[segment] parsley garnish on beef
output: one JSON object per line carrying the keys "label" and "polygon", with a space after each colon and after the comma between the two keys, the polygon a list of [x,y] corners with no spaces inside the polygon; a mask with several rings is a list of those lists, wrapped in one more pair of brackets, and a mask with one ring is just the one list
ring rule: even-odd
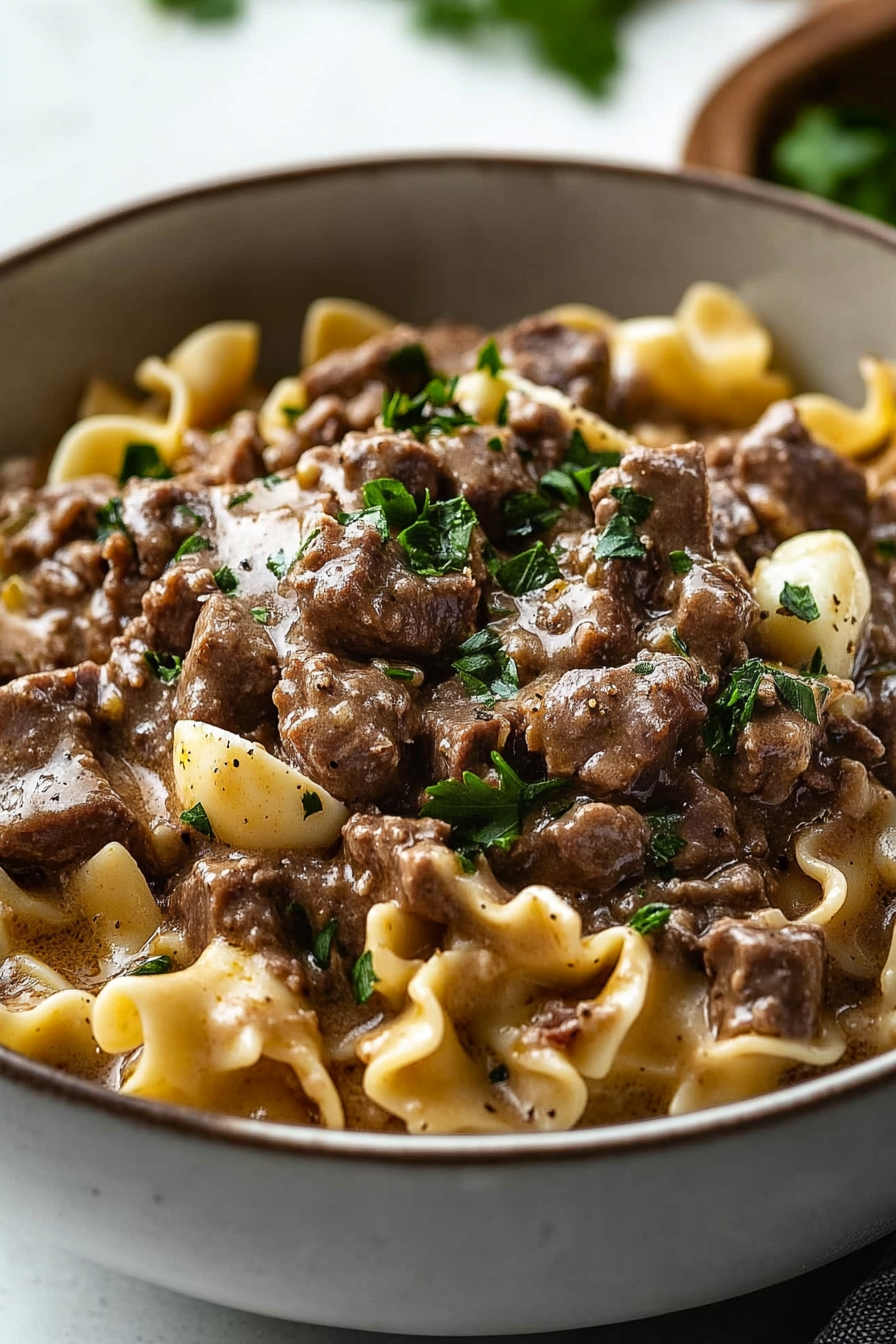
{"label": "parsley garnish on beef", "polygon": [[559,466],[545,473],[540,480],[541,488],[557,492],[566,504],[573,507],[582,502],[582,497],[588,495],[595,479],[605,469],[618,465],[621,459],[621,452],[610,450],[592,452],[579,429],[575,428],[572,432],[565,455]]}
{"label": "parsley garnish on beef", "polygon": [[472,636],[459,647],[458,654],[452,665],[473,699],[490,707],[499,699],[510,699],[520,690],[515,662],[506,653],[499,637],[494,631],[487,628]]}
{"label": "parsley garnish on beef", "polygon": [[458,382],[458,377],[446,380],[437,377],[430,380],[421,392],[414,397],[399,391],[384,394],[382,413],[384,427],[394,431],[408,431],[421,441],[433,435],[450,434],[460,427],[475,425],[477,420],[460,409],[454,399]]}
{"label": "parsley garnish on beef", "polygon": [[161,459],[155,446],[151,443],[133,442],[126,445],[119,481],[122,486],[131,478],[170,479],[173,474]]}
{"label": "parsley garnish on beef", "polygon": [[214,572],[213,577],[216,584],[220,591],[226,595],[231,595],[235,594],[239,586],[239,581],[237,577],[229,567],[225,565]]}
{"label": "parsley garnish on beef", "polygon": [[200,553],[212,548],[209,540],[198,533],[194,533],[183,542],[175,553],[174,558],[175,563],[185,557],[194,554]]}
{"label": "parsley garnish on beef", "polygon": [[428,800],[419,813],[423,817],[433,817],[448,823],[452,826],[451,843],[468,869],[472,868],[475,855],[493,846],[507,851],[520,836],[525,816],[541,802],[565,786],[566,780],[557,779],[526,783],[496,750],[490,756],[500,780],[497,785],[490,784],[473,773],[465,770],[462,780],[447,779],[427,787]]}
{"label": "parsley garnish on beef", "polygon": [[669,553],[669,560],[671,568],[676,575],[685,575],[690,572],[693,567],[694,561],[684,550],[675,550]]}
{"label": "parsley garnish on beef", "polygon": [[618,502],[618,511],[604,528],[595,546],[595,554],[598,559],[640,559],[646,555],[646,547],[635,529],[649,517],[654,502],[651,497],[640,493],[629,487],[618,486],[612,488],[610,493]]}
{"label": "parsley garnish on beef", "polygon": [[215,837],[211,823],[201,802],[198,802],[191,808],[180,813],[180,821],[185,825],[190,826],[208,839],[214,839]]}
{"label": "parsley garnish on beef", "polygon": [[395,350],[387,359],[387,369],[392,376],[399,379],[411,379],[424,384],[431,382],[436,376],[424,347],[418,343],[412,343]]}
{"label": "parsley garnish on beef", "polygon": [[133,976],[151,976],[167,974],[173,971],[174,967],[172,958],[166,954],[162,954],[150,958],[137,967],[127,973]]}
{"label": "parsley garnish on beef", "polygon": [[380,978],[376,973],[373,966],[372,952],[367,949],[355,963],[352,970],[352,984],[356,1004],[363,1005],[370,999]]}
{"label": "parsley garnish on beef", "polygon": [[325,970],[329,967],[332,947],[338,928],[338,922],[337,918],[332,918],[319,932],[313,935],[312,942],[312,958],[320,968]]}
{"label": "parsley garnish on beef", "polygon": [[496,565],[494,571],[496,580],[503,589],[514,596],[520,596],[542,587],[562,577],[560,569],[555,557],[540,540],[533,548]]}
{"label": "parsley garnish on beef", "polygon": [[227,503],[227,508],[232,509],[241,505],[249,501],[253,496],[253,492],[249,490],[232,494]]}
{"label": "parsley garnish on beef", "polygon": [[479,351],[476,366],[477,371],[488,371],[494,378],[505,368],[496,342],[492,337]]}
{"label": "parsley garnish on beef", "polygon": [[115,532],[121,532],[133,546],[133,536],[124,522],[122,515],[122,499],[115,496],[97,511],[97,540],[103,542]]}
{"label": "parsley garnish on beef", "polygon": [[143,655],[145,661],[153,676],[164,684],[169,685],[174,683],[182,673],[183,661],[181,656],[171,653],[157,653],[146,649]]}
{"label": "parsley garnish on beef", "polygon": [[670,905],[658,902],[653,902],[642,906],[628,921],[630,927],[643,936],[658,930],[665,926],[671,915],[673,909]]}
{"label": "parsley garnish on beef", "polygon": [[462,496],[432,504],[427,491],[424,505],[417,520],[399,534],[398,541],[405,553],[405,561],[409,569],[422,576],[433,576],[462,571],[467,563],[472,532],[478,521],[474,511]]}
{"label": "parsley garnish on beef", "polygon": [[506,533],[509,539],[522,539],[547,530],[556,522],[561,512],[540,492],[516,492],[506,497],[503,503],[503,515]]}
{"label": "parsley garnish on beef", "polygon": [[650,828],[649,854],[653,863],[658,869],[667,869],[686,844],[678,832],[678,827],[683,819],[683,815],[668,808],[662,808],[647,814],[646,818]]}
{"label": "parsley garnish on beef", "polygon": [[706,747],[716,755],[730,755],[735,751],[737,738],[753,717],[763,675],[770,676],[779,699],[813,725],[819,724],[816,690],[824,702],[829,692],[827,686],[765,663],[760,658],[751,658],[730,673],[712,706],[703,734]]}
{"label": "parsley garnish on beef", "polygon": [[785,582],[779,597],[780,606],[778,614],[789,614],[806,623],[810,623],[820,618],[820,613],[810,587],[806,585],[795,585]]}

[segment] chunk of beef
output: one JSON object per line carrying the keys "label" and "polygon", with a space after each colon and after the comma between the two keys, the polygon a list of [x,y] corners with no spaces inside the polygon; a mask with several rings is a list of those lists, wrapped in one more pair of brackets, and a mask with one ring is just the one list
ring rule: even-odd
{"label": "chunk of beef", "polygon": [[113,481],[106,477],[87,477],[66,484],[39,488],[25,487],[9,490],[0,496],[0,576],[27,572],[41,561],[48,559],[68,543],[81,539],[94,539],[97,531],[97,515],[114,491]]}
{"label": "chunk of beef", "polygon": [[880,673],[869,677],[866,688],[869,695],[871,708],[868,722],[868,726],[882,743],[885,752],[882,763],[882,775],[887,786],[892,789],[896,783],[896,672],[886,674]]}
{"label": "chunk of beef", "polygon": [[110,841],[119,841],[141,858],[146,856],[146,836],[138,820],[111,785],[97,755],[96,738],[91,712],[96,704],[98,668],[88,664],[80,669],[30,675],[0,688],[0,756],[5,780],[0,795],[0,863],[42,867],[88,859]]}
{"label": "chunk of beef", "polygon": [[633,666],[568,672],[542,687],[536,682],[522,698],[527,720],[526,740],[530,750],[544,753],[549,775],[576,776],[601,795],[650,789],[671,768],[676,752],[693,741],[706,716],[696,670],[686,659],[654,654],[648,673],[636,673]]}
{"label": "chunk of beef", "polygon": [[459,375],[473,368],[479,351],[486,342],[487,336],[481,327],[471,324],[440,322],[425,329],[422,341],[434,370],[443,375],[450,376]]}
{"label": "chunk of beef", "polygon": [[703,940],[707,970],[710,976],[709,1004],[711,1024],[720,1038],[752,1033],[795,1040],[811,1040],[818,1035],[824,996],[824,934],[818,927],[789,925],[778,930],[725,917],[714,924]]}
{"label": "chunk of beef", "polygon": [[620,507],[612,492],[613,488],[630,488],[650,498],[652,505],[646,521],[638,526],[639,533],[649,537],[651,552],[660,564],[666,564],[669,553],[674,550],[685,550],[710,561],[713,557],[711,509],[703,448],[698,442],[665,448],[651,449],[637,447],[625,454],[619,468],[602,472],[592,487],[591,496],[597,528],[603,528]]}
{"label": "chunk of beef", "polygon": [[456,913],[452,892],[446,884],[438,858],[442,856],[451,827],[435,819],[410,819],[387,816],[357,815],[350,818],[343,831],[344,854],[354,874],[356,891],[361,898],[371,903],[393,900],[418,917],[444,924]]}
{"label": "chunk of beef", "polygon": [[304,370],[302,377],[310,406],[321,396],[334,395],[346,400],[356,397],[373,381],[412,392],[420,390],[421,380],[399,376],[390,364],[393,354],[409,345],[419,343],[421,339],[420,332],[410,326],[400,325],[383,334],[374,337],[353,349],[335,351]]}
{"label": "chunk of beef", "polygon": [[158,577],[183,542],[196,531],[202,520],[209,516],[208,495],[193,478],[178,477],[168,480],[132,478],[121,492],[123,520],[135,547],[140,573],[151,578]]}
{"label": "chunk of beef", "polygon": [[755,862],[743,861],[718,868],[708,879],[695,876],[676,877],[657,888],[657,897],[676,906],[699,907],[703,928],[709,922],[727,915],[742,916],[748,912],[768,907],[774,890],[773,881],[767,869]]}
{"label": "chunk of beef", "polygon": [[296,766],[348,805],[376,803],[381,805],[400,794],[405,778],[409,745],[413,742],[418,725],[414,701],[405,684],[389,678],[379,668],[355,666],[328,652],[309,656],[301,654],[291,660],[273,698],[280,713],[280,730],[283,741]]}
{"label": "chunk of beef", "polygon": [[624,662],[633,656],[638,646],[636,631],[638,612],[629,581],[630,573],[622,566],[617,566],[604,576],[598,576],[596,564],[586,577],[539,589],[515,599],[516,613],[497,624],[507,652],[516,662],[522,685],[548,670],[561,671]]}
{"label": "chunk of beef", "polygon": [[676,826],[676,833],[685,844],[675,857],[673,866],[676,876],[705,874],[730,863],[738,856],[740,846],[733,806],[725,794],[705,781],[696,771],[690,771],[678,784],[669,804],[670,809],[681,816]]}
{"label": "chunk of beef", "polygon": [[264,449],[264,463],[268,470],[273,472],[295,466],[301,456],[318,445],[329,446],[339,443],[350,427],[346,404],[342,398],[332,395],[323,395],[297,418],[292,431]]}
{"label": "chunk of beef", "polygon": [[460,779],[466,771],[481,775],[491,768],[491,752],[503,750],[511,731],[513,710],[506,704],[490,709],[473,701],[458,679],[453,679],[434,688],[421,707],[420,737],[425,755],[424,775],[427,782],[451,778]]}
{"label": "chunk of beef", "polygon": [[748,541],[751,547],[760,530],[758,521],[742,489],[726,478],[715,478],[710,476],[710,488],[714,544],[720,552],[738,552]]}
{"label": "chunk of beef", "polygon": [[728,567],[717,563],[697,564],[679,580],[675,613],[675,627],[692,657],[708,671],[717,671],[744,661],[748,657],[747,638],[758,617],[758,608],[749,585]]}
{"label": "chunk of beef", "polygon": [[279,665],[276,650],[268,634],[239,602],[215,592],[200,610],[193,638],[177,686],[178,714],[180,718],[198,720],[244,736],[256,730],[273,716],[273,693],[279,677]]}
{"label": "chunk of beef", "polygon": [[429,445],[419,443],[413,436],[351,433],[337,447],[312,449],[303,460],[303,468],[312,463],[321,466],[321,485],[333,489],[345,510],[350,511],[365,507],[361,492],[364,484],[377,479],[389,478],[398,480],[421,505],[428,489],[433,500],[438,497],[438,456]]}
{"label": "chunk of beef", "polygon": [[596,895],[610,891],[621,882],[640,879],[645,872],[645,853],[649,838],[649,827],[643,817],[631,807],[614,807],[602,802],[581,801],[560,817],[543,816],[527,820],[521,837],[507,854],[494,851],[492,863],[499,876],[516,884],[541,883],[557,888]]}
{"label": "chunk of beef", "polygon": [[861,547],[869,526],[869,506],[864,472],[837,454],[811,440],[791,402],[780,402],[773,405],[741,440],[734,459],[735,482],[741,487],[757,518],[778,543],[806,531],[829,529],[843,530]]}
{"label": "chunk of beef", "polygon": [[203,604],[218,591],[212,572],[202,564],[198,557],[189,557],[166,571],[151,585],[143,598],[142,608],[146,623],[143,633],[149,647],[157,651],[182,655],[189,649]]}
{"label": "chunk of beef", "polygon": [[244,483],[265,475],[264,449],[265,444],[258,431],[258,421],[255,412],[243,411],[236,414],[227,428],[212,434],[190,429],[184,436],[184,448],[193,454],[196,476],[206,484]]}
{"label": "chunk of beef", "polygon": [[[440,436],[432,440],[432,449],[437,458],[441,474],[448,485],[443,494],[453,496],[461,494],[468,500],[489,535],[500,539],[504,534],[503,504],[511,494],[534,491],[537,482],[523,463],[514,447],[487,427],[466,427],[449,436]],[[501,442],[500,451],[488,445]]]}
{"label": "chunk of beef", "polygon": [[759,707],[738,738],[735,753],[727,767],[725,774],[728,791],[734,794],[755,796],[759,801],[776,806],[782,804],[790,795],[794,787],[812,764],[814,753],[823,740],[822,726],[811,724],[798,712],[770,698]]}
{"label": "chunk of beef", "polygon": [[426,578],[407,570],[398,542],[383,544],[376,529],[360,521],[345,528],[324,516],[318,536],[289,576],[298,595],[303,634],[309,644],[366,656],[430,658],[458,644],[473,631],[479,598],[479,587],[469,570]]}
{"label": "chunk of beef", "polygon": [[501,339],[504,361],[534,383],[557,387],[586,409],[600,413],[605,404],[609,378],[609,353],[606,337],[598,332],[577,330],[543,315],[529,318],[508,329]]}
{"label": "chunk of beef", "polygon": [[569,443],[569,434],[562,418],[556,409],[533,400],[516,391],[508,395],[507,423],[512,435],[512,444],[531,464],[535,476],[539,477],[547,471],[558,466],[565,456]]}

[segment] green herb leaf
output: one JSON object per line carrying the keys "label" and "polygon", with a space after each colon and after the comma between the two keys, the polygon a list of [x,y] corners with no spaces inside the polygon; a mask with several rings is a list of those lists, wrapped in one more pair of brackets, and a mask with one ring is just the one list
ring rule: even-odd
{"label": "green herb leaf", "polygon": [[212,574],[216,584],[220,591],[226,595],[233,595],[237,590],[239,586],[239,580],[232,570],[227,566],[223,566]]}
{"label": "green herb leaf", "polygon": [[505,531],[509,539],[522,539],[547,530],[556,522],[560,515],[559,511],[541,492],[515,492],[506,497],[503,502],[503,512]]}
{"label": "green herb leaf", "polygon": [[269,491],[282,484],[284,479],[277,473],[273,473],[261,478],[261,483],[264,488]]}
{"label": "green herb leaf", "polygon": [[496,436],[489,439],[487,443],[487,446],[490,451],[497,453],[503,452],[504,446],[502,439]]}
{"label": "green herb leaf", "polygon": [[608,467],[617,466],[621,460],[621,453],[614,450],[592,452],[580,430],[576,428],[572,431],[563,461],[555,468],[544,474],[540,480],[541,487],[559,493],[567,505],[575,506],[581,502],[582,495],[587,496],[596,477]]}
{"label": "green herb leaf", "polygon": [[690,572],[693,567],[694,563],[693,559],[683,550],[676,550],[669,553],[669,560],[671,568],[676,575],[684,575]]}
{"label": "green herb leaf", "polygon": [[670,640],[679,655],[683,657],[690,657],[690,652],[688,646],[679,633],[677,626],[674,626],[670,632]]}
{"label": "green herb leaf", "polygon": [[672,912],[672,907],[667,904],[654,902],[642,906],[628,921],[630,927],[644,936],[660,929],[668,922]]}
{"label": "green herb leaf", "polygon": [[652,509],[654,500],[650,497],[626,486],[616,486],[611,488],[610,495],[618,501],[618,513],[638,524],[645,522]]}
{"label": "green herb leaf", "polygon": [[874,547],[876,555],[879,559],[885,562],[889,562],[896,558],[896,539],[892,538],[883,538],[875,541]]}
{"label": "green herb leaf", "polygon": [[779,613],[784,614],[791,614],[807,624],[819,619],[820,613],[810,587],[806,585],[794,585],[786,581],[779,597],[780,606]]}
{"label": "green herb leaf", "polygon": [[266,567],[277,579],[282,581],[284,579],[298,559],[298,555],[292,557],[291,559],[287,557],[285,551],[281,548],[278,552],[268,558],[266,562]]}
{"label": "green herb leaf", "polygon": [[303,408],[296,405],[287,405],[285,404],[280,406],[280,413],[290,427],[293,427],[298,419],[303,413]]}
{"label": "green herb leaf", "polygon": [[496,342],[492,337],[479,351],[476,367],[477,371],[487,371],[495,378],[505,368]]}
{"label": "green herb leaf", "polygon": [[896,120],[890,115],[832,106],[810,105],[800,110],[792,126],[775,144],[772,157],[773,173],[776,180],[896,224]]}
{"label": "green herb leaf", "polygon": [[822,683],[816,683],[764,663],[761,659],[751,658],[730,673],[711,708],[703,733],[704,742],[708,750],[717,755],[729,755],[734,753],[738,736],[752,719],[763,675],[769,675],[782,702],[798,712],[812,725],[819,723],[816,690],[824,702],[830,690]]}
{"label": "green herb leaf", "polygon": [[812,677],[819,677],[827,675],[827,669],[823,657],[823,653],[821,647],[817,646],[808,665],[801,668],[801,672]]}
{"label": "green herb leaf", "polygon": [[180,820],[182,824],[190,826],[208,839],[215,839],[214,832],[208,817],[202,804],[197,802],[193,807],[180,813]]}
{"label": "green herb leaf", "polygon": [[334,917],[317,933],[312,936],[312,958],[323,971],[329,968],[333,943],[338,930],[338,919]]}
{"label": "green herb leaf", "polygon": [[[798,675],[788,673],[778,668],[766,668],[771,676],[780,700],[785,704],[796,711],[811,724],[818,725],[818,709],[813,684]],[[821,687],[823,698],[827,697],[828,687]]]}
{"label": "green herb leaf", "polygon": [[408,379],[425,384],[431,382],[436,376],[431,366],[427,353],[420,343],[413,343],[402,347],[392,353],[387,360],[387,370],[395,379]]}
{"label": "green herb leaf", "polygon": [[158,8],[175,11],[181,11],[192,19],[202,22],[213,22],[231,20],[240,16],[243,11],[243,0],[153,0]]}
{"label": "green herb leaf", "polygon": [[122,532],[133,547],[134,542],[132,534],[124,522],[122,514],[122,502],[121,498],[116,497],[111,499],[97,511],[97,540],[102,542],[116,532]]}
{"label": "green herb leaf", "polygon": [[475,512],[462,496],[432,504],[427,491],[426,499],[418,519],[399,534],[398,541],[405,553],[406,564],[411,571],[424,576],[433,576],[462,571],[467,563],[472,532],[478,521]]}
{"label": "green herb leaf", "polygon": [[540,540],[534,547],[497,565],[494,572],[498,584],[507,592],[517,597],[545,586],[562,576],[555,557]]}
{"label": "green herb leaf", "polygon": [[499,637],[493,630],[487,628],[473,635],[458,648],[458,656],[452,665],[469,693],[475,701],[492,707],[497,700],[509,699],[519,691],[519,684],[516,663],[506,653]]}
{"label": "green herb leaf", "polygon": [[632,670],[635,675],[650,675],[655,669],[655,664],[648,662],[640,662],[635,664]]}
{"label": "green herb leaf", "polygon": [[194,533],[183,542],[174,555],[173,562],[175,563],[187,556],[203,552],[211,549],[211,542],[207,539],[198,533]]}
{"label": "green herb leaf", "polygon": [[412,669],[392,666],[381,668],[385,676],[397,681],[407,682],[411,682],[415,680],[416,673]]}
{"label": "green herb leaf", "polygon": [[416,520],[418,511],[412,496],[400,481],[389,478],[381,478],[365,483],[362,488],[362,494],[368,509],[380,508],[384,514],[390,528],[401,530],[409,526]]}
{"label": "green herb leaf", "polygon": [[678,827],[683,819],[683,815],[665,807],[648,814],[646,818],[650,828],[649,854],[654,864],[659,869],[667,868],[686,845],[678,831]]}
{"label": "green herb leaf", "polygon": [[162,954],[150,958],[127,974],[134,976],[151,976],[167,974],[172,972],[174,968],[173,959],[168,955]]}
{"label": "green herb leaf", "polygon": [[458,378],[447,380],[434,377],[417,396],[412,397],[399,391],[384,394],[382,416],[384,427],[396,431],[407,431],[412,433],[421,441],[432,435],[453,433],[457,428],[477,424],[476,420],[461,410],[454,401]]}
{"label": "green herb leaf", "polygon": [[151,443],[133,442],[126,445],[119,481],[122,486],[131,478],[168,479],[172,478],[172,473],[161,459],[155,446]]}
{"label": "green herb leaf", "polygon": [[143,657],[153,676],[164,684],[169,685],[174,683],[180,676],[183,665],[183,659],[178,655],[171,653],[158,653],[148,650],[144,652]]}
{"label": "green herb leaf", "polygon": [[249,501],[253,497],[253,493],[250,489],[232,495],[228,501],[227,508],[232,509],[241,505]]}
{"label": "green herb leaf", "polygon": [[323,810],[323,803],[321,797],[316,791],[310,790],[305,790],[302,794],[303,817],[306,821],[312,816],[322,812]]}
{"label": "green herb leaf", "polygon": [[507,850],[520,835],[525,816],[544,799],[565,786],[566,781],[560,779],[548,780],[537,783],[525,783],[499,753],[494,751],[491,758],[499,777],[499,783],[493,786],[471,772],[464,772],[462,781],[450,779],[428,786],[426,792],[428,799],[421,810],[420,816],[433,817],[448,822],[452,827],[451,845],[471,863],[476,854],[492,846]]}
{"label": "green herb leaf", "polygon": [[372,952],[367,949],[355,963],[352,970],[352,983],[355,1001],[360,1005],[365,1004],[371,997],[380,978],[376,973],[373,967]]}
{"label": "green herb leaf", "polygon": [[269,617],[269,614],[266,608],[262,607],[252,607],[250,613],[255,621],[261,625],[267,625]]}
{"label": "green herb leaf", "polygon": [[595,546],[595,554],[598,559],[639,559],[646,555],[646,547],[640,539],[637,528],[648,517],[653,505],[652,497],[641,494],[630,487],[618,486],[612,488],[610,493],[618,502],[618,511],[604,528]]}

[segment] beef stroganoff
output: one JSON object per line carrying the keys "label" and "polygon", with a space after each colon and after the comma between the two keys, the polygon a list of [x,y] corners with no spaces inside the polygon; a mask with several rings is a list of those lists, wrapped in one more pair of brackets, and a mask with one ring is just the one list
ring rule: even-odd
{"label": "beef stroganoff", "polygon": [[298,373],[265,390],[254,382],[260,334],[251,323],[217,322],[137,369],[135,397],[96,378],[43,477],[31,457],[0,465],[0,1045],[134,1096],[296,1124],[429,1134],[556,1130],[686,1112],[756,1095],[893,1048],[896,1032],[896,366],[865,356],[863,407],[796,391],[774,364],[771,336],[731,291],[698,283],[671,317],[618,321],[592,306],[566,305],[492,333],[458,323],[412,328],[356,302],[322,299],[307,314]]}

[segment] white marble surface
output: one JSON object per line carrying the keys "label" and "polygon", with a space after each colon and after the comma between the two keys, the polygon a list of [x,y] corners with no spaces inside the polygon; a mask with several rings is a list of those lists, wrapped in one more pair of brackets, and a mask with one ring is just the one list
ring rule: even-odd
{"label": "white marble surface", "polygon": [[[162,14],[144,0],[0,0],[0,252],[121,202],[183,184],[267,166],[395,150],[490,148],[568,153],[673,166],[692,114],[727,66],[792,22],[806,8],[802,0],[659,0],[629,25],[626,67],[611,102],[592,104],[561,81],[539,72],[505,48],[474,56],[447,44],[420,41],[408,31],[406,7],[400,0],[254,0],[244,22],[212,31]],[[0,1225],[0,1342],[9,1344],[287,1344],[319,1344],[328,1332],[270,1322],[202,1305],[108,1274],[48,1248],[20,1243],[13,1211],[4,1210]]]}

